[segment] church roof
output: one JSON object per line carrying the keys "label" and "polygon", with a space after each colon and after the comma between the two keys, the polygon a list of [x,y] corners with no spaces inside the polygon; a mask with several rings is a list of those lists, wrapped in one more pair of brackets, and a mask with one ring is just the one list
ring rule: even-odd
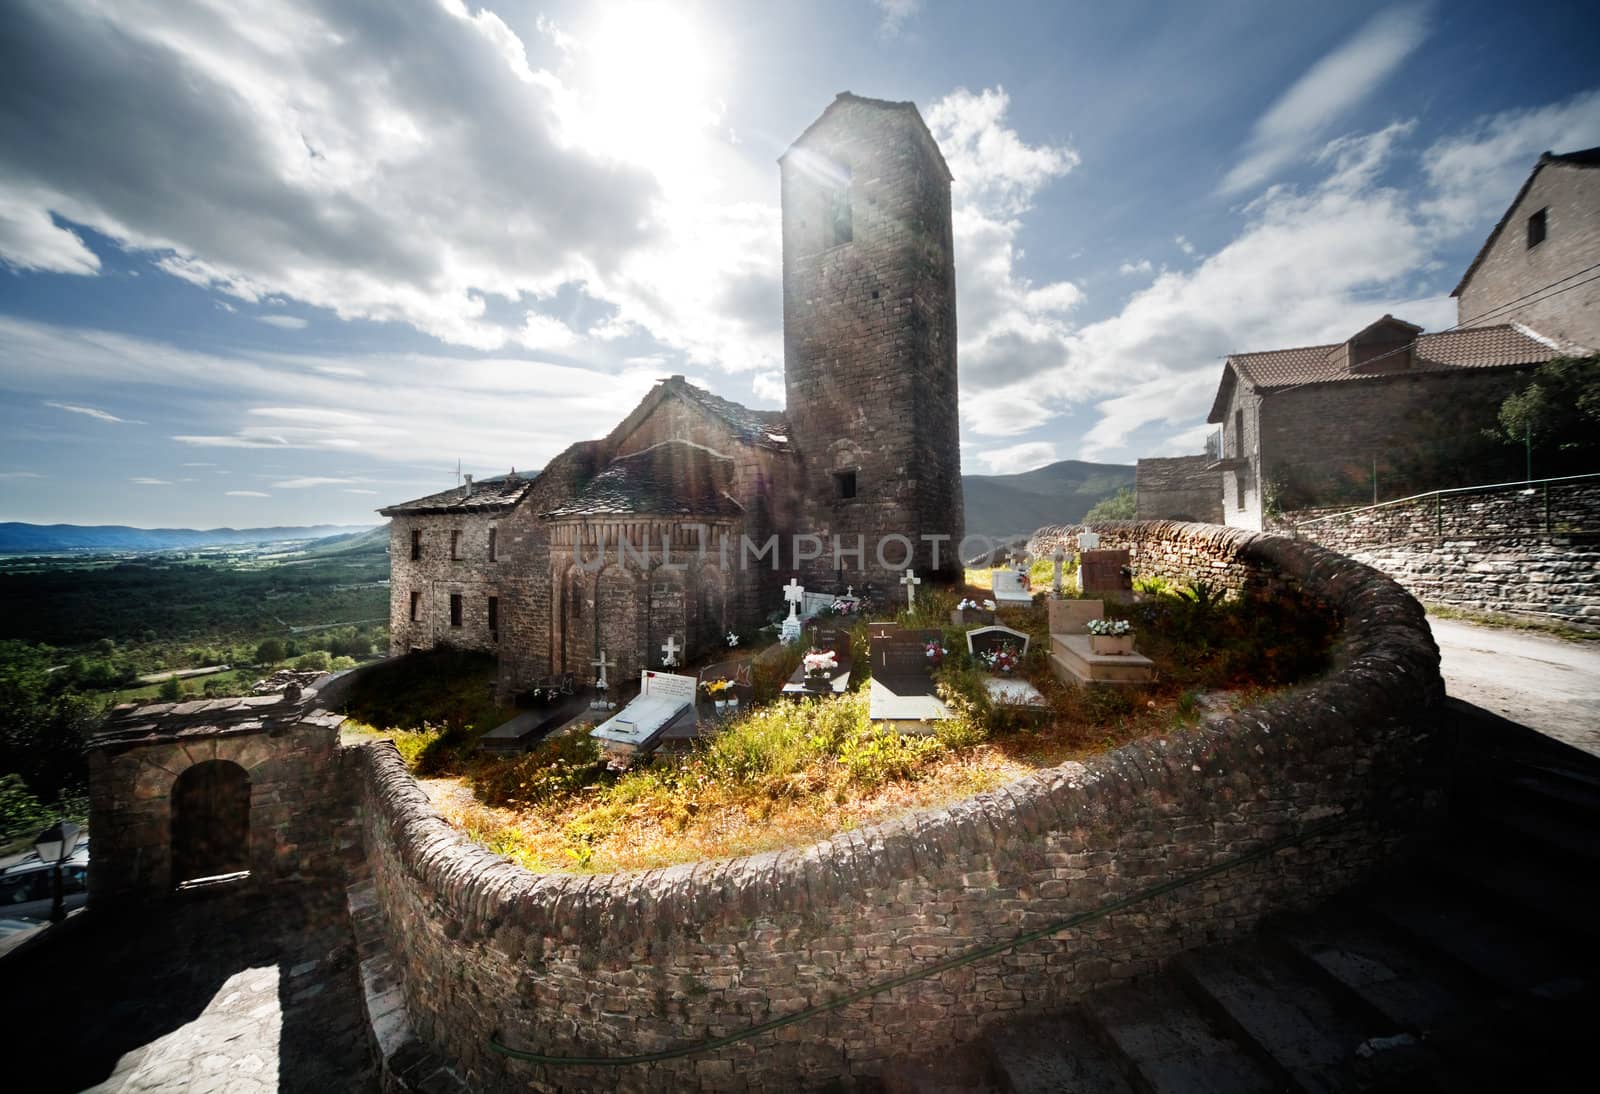
{"label": "church roof", "polygon": [[726,491],[733,472],[733,460],[686,441],[666,441],[634,454],[618,458],[591,480],[575,499],[543,515],[554,520],[590,517],[660,516],[673,517],[738,517],[744,510]]}
{"label": "church roof", "polygon": [[674,376],[666,382],[675,392],[731,426],[740,438],[748,443],[776,450],[785,450],[789,447],[787,422],[783,412],[756,410],[744,406],[689,383],[682,376]]}
{"label": "church roof", "polygon": [[434,513],[464,513],[500,511],[514,507],[530,489],[538,474],[513,473],[467,482],[455,488],[380,509],[379,513],[385,516]]}
{"label": "church roof", "polygon": [[1520,324],[1506,324],[1419,335],[1411,345],[1410,366],[1392,371],[1364,371],[1350,368],[1347,358],[1335,353],[1344,343],[1230,355],[1208,422],[1219,422],[1225,412],[1233,374],[1261,392],[1318,384],[1365,381],[1391,376],[1506,367],[1542,363],[1561,355],[1558,346]]}
{"label": "church roof", "polygon": [[1514,212],[1541,171],[1547,166],[1553,164],[1590,168],[1600,167],[1600,145],[1589,149],[1563,154],[1554,154],[1548,151],[1544,152],[1467,269],[1460,281],[1450,294],[1453,298],[1460,295],[1505,228]]}

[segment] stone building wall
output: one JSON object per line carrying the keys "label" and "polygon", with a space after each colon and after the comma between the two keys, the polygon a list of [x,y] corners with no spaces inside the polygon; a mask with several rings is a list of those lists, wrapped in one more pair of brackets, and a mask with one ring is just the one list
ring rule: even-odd
{"label": "stone building wall", "polygon": [[[919,540],[923,534],[950,536],[940,562],[948,577],[959,574],[954,548],[963,535],[956,349],[956,305],[948,171],[914,107],[844,95],[795,144],[782,160],[784,320],[787,417],[801,460],[805,517],[796,531],[841,541],[846,550],[865,543],[864,564],[845,557],[838,573],[831,555],[812,564],[801,578],[812,587],[894,581],[903,551],[897,546],[878,559],[878,537],[898,533],[913,541],[911,564],[920,574],[932,570],[932,547]],[[839,243],[834,233],[839,203],[848,209],[851,238]],[[842,498],[837,475],[854,473],[856,496]]]}
{"label": "stone building wall", "polygon": [[216,760],[242,767],[249,780],[249,866],[251,883],[337,876],[342,867],[332,832],[348,810],[347,796],[340,791],[337,738],[342,716],[312,709],[312,699],[286,700],[282,695],[151,704],[120,710],[108,721],[107,734],[90,744],[90,827],[95,845],[89,868],[90,899],[97,907],[119,902],[165,898],[175,886],[172,870],[174,784],[192,766]]}
{"label": "stone building wall", "polygon": [[[396,654],[443,645],[495,653],[500,647],[501,633],[489,631],[487,599],[492,596],[498,597],[502,612],[509,604],[503,582],[518,565],[518,560],[499,542],[503,532],[496,534],[496,560],[488,556],[489,530],[498,528],[506,514],[448,513],[397,515],[391,519],[391,593],[390,650]],[[451,625],[451,595],[462,596],[462,625]],[[411,559],[412,533],[420,533],[420,559]],[[451,533],[460,533],[458,557],[451,555]],[[416,618],[411,617],[411,593],[419,594]]]}
{"label": "stone building wall", "polygon": [[1438,494],[1381,506],[1327,513],[1285,514],[1285,527],[1297,537],[1349,555],[1388,574],[1421,600],[1459,608],[1545,616],[1579,625],[1600,625],[1600,479],[1591,478],[1534,487]]}
{"label": "stone building wall", "polygon": [[[1506,224],[1468,280],[1458,298],[1458,321],[1468,326],[1518,321],[1549,337],[1600,350],[1600,282],[1572,276],[1600,261],[1600,169],[1553,162],[1542,168],[1519,203],[1509,211]],[[1547,209],[1547,238],[1533,247],[1528,246],[1527,220],[1540,209]],[[1557,284],[1574,286],[1557,294],[1538,291]],[[1518,300],[1509,310],[1501,307]]]}
{"label": "stone building wall", "polygon": [[1165,519],[1220,524],[1224,523],[1222,497],[1222,473],[1206,455],[1168,458],[1146,458],[1137,460],[1135,482],[1137,520]]}
{"label": "stone building wall", "polygon": [[[1348,884],[1400,850],[1441,800],[1430,777],[1442,691],[1436,652],[1418,604],[1382,575],[1312,545],[1213,527],[1162,522],[1111,528],[1169,574],[1218,566],[1238,584],[1299,584],[1328,599],[1342,620],[1340,668],[1331,675],[1222,722],[1133,743],[1083,763],[1066,764],[941,810],[924,811],[797,850],[616,875],[532,874],[471,843],[440,819],[388,743],[352,751],[369,862],[393,954],[402,955],[411,1019],[422,1038],[457,1061],[473,1089],[770,1090],[870,1086],[892,1056],[978,1036],[984,1023],[1062,1007],[1098,986],[1148,972],[1180,950],[1241,935],[1268,912],[1305,905]],[[490,1048],[491,1035],[510,1046],[548,1054],[617,1056],[663,1050],[735,1032],[1124,897],[1328,823],[1312,837],[1111,916],[844,1006],[715,1052],[618,1069],[516,1062]]]}

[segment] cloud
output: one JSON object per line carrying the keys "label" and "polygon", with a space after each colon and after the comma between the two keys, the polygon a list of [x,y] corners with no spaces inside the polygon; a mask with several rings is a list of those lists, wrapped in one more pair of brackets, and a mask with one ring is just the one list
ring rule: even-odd
{"label": "cloud", "polygon": [[378,495],[379,491],[369,489],[351,488],[347,488],[342,491],[347,494],[364,495]]}
{"label": "cloud", "polygon": [[35,479],[41,479],[47,477],[38,473],[27,471],[8,471],[4,472],[0,472],[0,480]]}
{"label": "cloud", "polygon": [[165,486],[174,485],[173,481],[150,477],[135,477],[127,480],[133,484],[151,486]]}
{"label": "cloud", "polygon": [[1182,250],[1184,254],[1192,256],[1196,253],[1196,248],[1184,235],[1180,234],[1174,237],[1174,243]]}
{"label": "cloud", "polygon": [[1040,467],[1057,460],[1057,451],[1055,443],[1039,441],[1022,443],[1006,447],[976,452],[976,456],[988,469],[991,474],[1014,474]]}
{"label": "cloud", "polygon": [[75,232],[54,222],[40,193],[20,188],[9,191],[0,188],[0,262],[19,269],[67,274],[92,275],[100,270],[100,261]]}
{"label": "cloud", "polygon": [[1126,261],[1119,266],[1119,273],[1126,276],[1137,275],[1147,275],[1153,272],[1153,265],[1149,259],[1142,259],[1136,262]]}
{"label": "cloud", "polygon": [[1319,60],[1257,120],[1243,150],[1243,157],[1227,174],[1220,187],[1221,192],[1232,195],[1258,186],[1313,148],[1334,123],[1386,81],[1421,44],[1428,33],[1426,4],[1414,4],[1379,12],[1343,44]]}
{"label": "cloud", "polygon": [[232,497],[245,497],[268,498],[272,496],[271,494],[259,491],[243,490],[232,490],[225,492],[225,496]]}
{"label": "cloud", "polygon": [[284,480],[271,483],[274,488],[287,489],[299,489],[312,488],[330,485],[337,485],[370,482],[365,478],[311,476]]}
{"label": "cloud", "polygon": [[82,405],[48,401],[44,405],[72,413],[87,416],[103,422],[125,424],[145,424],[134,420],[122,418],[98,408]]}
{"label": "cloud", "polygon": [[309,325],[307,320],[299,317],[284,315],[266,315],[256,317],[258,322],[287,330],[299,330],[304,329]]}
{"label": "cloud", "polygon": [[880,33],[886,37],[893,37],[898,35],[908,21],[920,11],[922,0],[872,0],[880,13]]}

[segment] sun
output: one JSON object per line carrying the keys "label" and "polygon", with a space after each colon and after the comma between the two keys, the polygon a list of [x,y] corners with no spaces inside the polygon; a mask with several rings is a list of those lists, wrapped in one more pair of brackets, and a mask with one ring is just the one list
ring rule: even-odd
{"label": "sun", "polygon": [[583,74],[581,85],[590,142],[609,155],[645,163],[668,172],[687,159],[722,115],[715,91],[722,74],[712,39],[687,5],[642,4],[606,5],[592,26],[580,35]]}

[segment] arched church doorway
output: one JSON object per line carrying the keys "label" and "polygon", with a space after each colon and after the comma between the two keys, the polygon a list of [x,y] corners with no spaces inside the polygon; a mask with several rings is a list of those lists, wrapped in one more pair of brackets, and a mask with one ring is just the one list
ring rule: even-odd
{"label": "arched church doorway", "polygon": [[243,767],[229,761],[213,760],[192,765],[179,776],[172,789],[172,859],[174,884],[249,870],[250,779]]}

